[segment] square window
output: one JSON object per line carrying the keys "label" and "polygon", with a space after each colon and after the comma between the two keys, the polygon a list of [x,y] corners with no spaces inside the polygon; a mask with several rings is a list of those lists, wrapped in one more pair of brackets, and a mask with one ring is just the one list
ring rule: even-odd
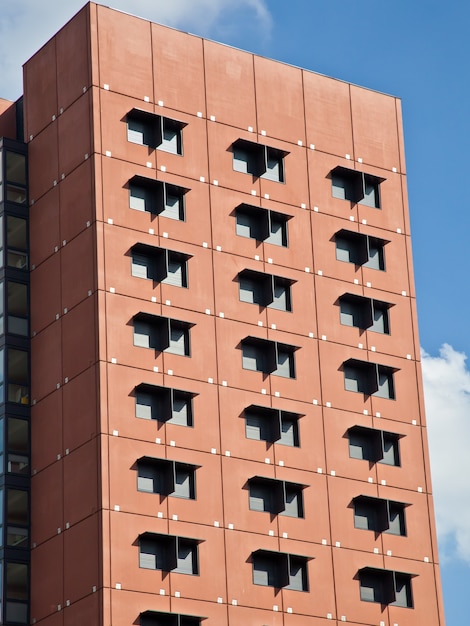
{"label": "square window", "polygon": [[269,442],[290,446],[299,447],[299,434],[298,421],[301,415],[265,407],[251,405],[245,409],[244,414],[246,425],[246,438]]}
{"label": "square window", "polygon": [[151,457],[143,457],[137,461],[137,490],[149,493],[157,493],[163,496],[170,496],[188,499],[195,499],[195,474],[196,466],[186,464],[164,459],[159,459]]}
{"label": "square window", "polygon": [[349,449],[350,457],[362,460],[367,460],[372,463],[378,462],[394,466],[400,466],[399,443],[400,435],[383,431],[359,426],[348,429]]}
{"label": "square window", "polygon": [[289,378],[295,378],[295,372],[294,353],[296,347],[253,337],[249,337],[241,341],[242,353],[242,367],[246,369]]}
{"label": "square window", "polygon": [[132,109],[127,115],[127,138],[129,142],[147,146],[152,149],[157,149],[179,155],[182,155],[182,131],[186,124],[182,122],[154,114],[150,112],[137,109]]}
{"label": "square window", "polygon": [[284,182],[284,158],[287,153],[283,151],[270,147],[240,139],[232,144],[233,162],[233,169],[238,172],[249,174],[255,177],[260,177],[277,182]]}
{"label": "square window", "polygon": [[151,280],[179,287],[188,287],[187,272],[187,263],[190,255],[185,254],[166,249],[141,244],[137,244],[131,248],[131,274],[135,277]]}
{"label": "square window", "polygon": [[134,335],[134,345],[139,347],[150,348],[160,352],[164,351],[170,353],[185,356],[190,356],[190,330],[191,324],[182,321],[165,318],[148,314],[141,313],[133,317]]}
{"label": "square window", "polygon": [[400,606],[406,608],[412,608],[413,604],[411,586],[411,580],[412,576],[409,574],[387,570],[376,569],[367,567],[359,570],[358,574],[360,585],[360,597],[362,601],[375,602],[384,605],[389,605]]}
{"label": "square window", "polygon": [[268,307],[286,311],[291,311],[291,285],[293,281],[284,278],[250,270],[244,270],[238,274],[240,301],[258,305],[264,307]]}
{"label": "square window", "polygon": [[292,517],[303,517],[303,496],[302,494],[303,486],[278,480],[259,477],[254,477],[248,481],[249,485],[249,506],[250,510],[264,512],[268,512],[274,515],[281,514]]}
{"label": "square window", "polygon": [[169,535],[163,535],[152,533],[145,533],[139,536],[139,567],[146,569],[156,569],[164,571],[194,575],[198,575],[198,540]]}
{"label": "square window", "polygon": [[379,188],[380,184],[384,179],[360,172],[342,167],[337,167],[331,172],[332,188],[332,196],[339,199],[348,200],[353,203],[357,203],[374,208],[380,208],[380,197]]}
{"label": "square window", "polygon": [[301,556],[258,550],[252,553],[253,583],[258,585],[269,586],[276,588],[284,588],[299,591],[308,591],[308,587],[307,558]]}
{"label": "square window", "polygon": [[383,271],[385,270],[385,266],[384,247],[387,241],[365,235],[360,233],[344,230],[340,230],[335,235],[336,255],[336,259],[343,262],[353,263],[358,266],[362,266]]}
{"label": "square window", "polygon": [[350,359],[343,363],[344,378],[346,390],[389,399],[394,399],[395,397],[393,378],[394,368],[357,360],[355,359]]}
{"label": "square window", "polygon": [[183,426],[193,426],[192,399],[194,394],[185,391],[145,384],[142,384],[135,388],[136,400],[136,417],[144,419],[152,419],[162,422],[166,422]]}
{"label": "square window", "polygon": [[279,213],[258,207],[242,204],[237,207],[235,212],[236,222],[236,234],[243,237],[249,238],[279,246],[288,247],[288,232],[287,223],[291,216]]}
{"label": "square window", "polygon": [[362,330],[368,330],[384,334],[389,334],[389,318],[388,310],[392,305],[388,303],[352,294],[346,293],[339,298],[340,318],[341,324],[358,328]]}
{"label": "square window", "polygon": [[141,212],[146,212],[155,215],[181,221],[185,221],[185,210],[184,197],[188,190],[184,188],[164,182],[139,176],[134,176],[129,182],[129,204],[130,208]]}

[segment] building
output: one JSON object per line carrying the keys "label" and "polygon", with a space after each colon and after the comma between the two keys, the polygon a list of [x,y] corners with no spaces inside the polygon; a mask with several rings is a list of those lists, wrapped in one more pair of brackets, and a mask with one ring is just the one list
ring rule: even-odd
{"label": "building", "polygon": [[1,343],[3,463],[3,624],[149,626],[326,626],[343,623],[380,626],[444,626],[430,482],[413,281],[400,103],[398,99],[234,49],[89,3],[24,65],[24,99],[15,104],[0,101],[4,290]]}

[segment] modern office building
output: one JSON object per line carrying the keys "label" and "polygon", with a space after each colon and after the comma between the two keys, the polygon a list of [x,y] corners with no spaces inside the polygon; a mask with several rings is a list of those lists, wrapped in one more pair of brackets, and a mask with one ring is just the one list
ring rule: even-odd
{"label": "modern office building", "polygon": [[2,445],[2,624],[52,626],[336,626],[444,626],[420,369],[400,103],[398,99],[254,55],[89,3],[24,65],[24,98],[15,104],[0,100],[2,271],[0,418]]}

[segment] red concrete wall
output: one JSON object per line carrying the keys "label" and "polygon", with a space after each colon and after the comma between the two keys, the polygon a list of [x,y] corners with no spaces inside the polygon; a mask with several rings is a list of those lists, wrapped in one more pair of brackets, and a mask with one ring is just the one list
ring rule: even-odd
{"label": "red concrete wall", "polygon": [[[90,3],[25,65],[26,134],[30,141],[31,252],[33,423],[32,617],[45,626],[83,623],[137,625],[140,611],[155,610],[205,616],[208,624],[228,625],[323,626],[348,622],[444,625],[440,595],[434,591],[438,560],[432,511],[410,250],[400,105],[396,99],[191,36]],[[138,568],[138,535],[147,531],[199,538],[200,575],[195,577]],[[136,491],[136,460],[144,455],[196,464],[197,500],[165,498]],[[142,382],[194,392],[194,427],[188,428],[135,418],[134,388]],[[309,593],[253,585],[250,553],[259,548],[308,556]],[[131,318],[139,311],[192,323],[190,358],[134,347]],[[299,519],[249,511],[245,483],[256,475],[305,484],[305,517]],[[189,254],[187,290],[130,276],[130,250],[137,242]],[[127,183],[134,174],[186,187],[186,222],[130,210]],[[134,107],[184,122],[183,157],[127,142],[125,116]],[[411,572],[413,577],[414,610],[360,602],[357,569],[368,566]],[[408,537],[380,536],[354,528],[350,503],[357,494],[407,502]],[[251,403],[300,413],[300,448],[246,439],[242,410]],[[242,369],[239,343],[249,335],[297,346],[295,380]],[[236,236],[233,210],[242,202],[289,215],[289,246],[285,248]],[[240,302],[236,274],[245,268],[293,279],[291,313]],[[354,424],[401,434],[401,468],[350,459],[345,432]],[[230,145],[240,138],[286,151],[284,184],[233,171]],[[396,401],[345,391],[341,363],[351,357],[396,368]],[[347,292],[392,303],[390,336],[340,325],[337,298]],[[334,234],[342,228],[387,240],[385,273],[336,261]],[[329,172],[338,165],[383,178],[380,210],[332,198]]]}

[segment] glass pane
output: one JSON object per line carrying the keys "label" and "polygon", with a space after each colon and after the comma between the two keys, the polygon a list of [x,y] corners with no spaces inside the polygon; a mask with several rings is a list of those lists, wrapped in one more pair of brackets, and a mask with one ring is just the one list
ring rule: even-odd
{"label": "glass pane", "polygon": [[277,443],[284,445],[293,446],[299,446],[298,427],[298,423],[297,419],[291,418],[286,418],[282,417],[281,420],[281,437]]}
{"label": "glass pane", "polygon": [[171,121],[164,118],[163,121],[163,125],[162,142],[158,149],[165,151],[175,154],[182,154],[181,139],[181,129]]}
{"label": "glass pane", "polygon": [[159,493],[159,478],[157,469],[153,466],[149,465],[139,465],[138,470],[138,478],[137,487],[139,491],[143,491],[149,493]]}
{"label": "glass pane", "polygon": [[412,607],[411,586],[410,581],[407,576],[396,574],[395,590],[395,594],[396,600],[392,603],[396,606],[405,607]]}
{"label": "glass pane", "polygon": [[351,458],[363,460],[368,460],[371,458],[370,445],[370,441],[368,436],[361,433],[353,432],[355,433],[349,432],[349,453]]}
{"label": "glass pane", "polygon": [[269,236],[265,239],[266,243],[270,243],[276,245],[286,247],[287,245],[287,221],[281,217],[277,216],[270,212],[270,232]]}
{"label": "glass pane", "polygon": [[172,417],[167,421],[173,424],[185,426],[192,426],[192,415],[191,398],[185,395],[174,392],[173,396]]}
{"label": "glass pane", "polygon": [[18,204],[22,204],[22,205],[26,204],[26,189],[22,187],[8,183],[6,187],[6,200]]}
{"label": "glass pane", "polygon": [[393,377],[392,374],[386,371],[379,371],[378,377],[379,389],[373,394],[379,397],[390,399],[394,399]]}
{"label": "glass pane", "polygon": [[256,371],[265,371],[265,360],[264,356],[263,351],[256,346],[248,344],[244,344],[242,348],[242,365],[244,369]]}
{"label": "glass pane", "polygon": [[289,583],[287,587],[289,589],[303,591],[307,590],[307,575],[305,563],[297,559],[291,558],[290,560]]}
{"label": "glass pane", "polygon": [[239,285],[240,301],[249,303],[253,304],[259,302],[261,298],[259,292],[261,290],[258,282],[249,278],[244,277],[240,277],[239,281]]}
{"label": "glass pane", "polygon": [[170,329],[170,344],[167,351],[175,354],[187,356],[189,353],[189,334],[187,328],[175,327],[172,325]]}
{"label": "glass pane", "polygon": [[27,246],[27,221],[24,219],[8,215],[7,218],[7,266],[19,269],[27,269],[28,265]]}
{"label": "glass pane", "polygon": [[180,259],[169,256],[168,260],[167,273],[167,277],[161,282],[171,285],[179,287],[184,287],[186,282],[185,277],[185,261]]}
{"label": "glass pane", "polygon": [[180,469],[176,468],[175,473],[175,479],[174,492],[170,495],[177,497],[185,498],[190,499],[194,498],[193,480],[194,474],[192,470]]}
{"label": "glass pane", "polygon": [[[140,539],[140,544],[139,567],[147,569],[157,569],[157,546],[154,542],[147,540]],[[162,564],[159,563],[159,570]]]}
{"label": "glass pane", "polygon": [[152,262],[150,258],[144,255],[133,253],[132,256],[131,272],[132,276],[146,279],[150,279],[151,277],[150,269]]}
{"label": "glass pane", "polygon": [[258,231],[258,222],[255,215],[251,215],[247,212],[237,211],[236,216],[236,234],[243,237],[257,239]]}
{"label": "glass pane", "polygon": [[277,363],[277,369],[272,373],[276,375],[289,378],[294,378],[294,374],[293,353],[281,350],[278,350]]}
{"label": "glass pane", "polygon": [[28,492],[26,491],[9,488],[7,491],[7,515],[6,519],[7,523],[22,525],[28,525]]}
{"label": "glass pane", "polygon": [[6,570],[5,593],[7,600],[28,600],[28,568],[27,564],[17,563],[6,563]]}
{"label": "glass pane", "polygon": [[380,208],[379,195],[379,188],[378,183],[365,176],[364,193],[364,199],[360,200],[360,204],[368,206],[374,208]]}
{"label": "glass pane", "polygon": [[249,173],[250,169],[249,164],[249,155],[247,151],[243,149],[233,147],[233,169],[238,172]]}
{"label": "glass pane", "polygon": [[295,489],[286,487],[285,500],[285,510],[281,513],[284,515],[294,517],[302,517],[302,508],[301,504],[302,500],[302,491],[299,489]]}
{"label": "glass pane", "polygon": [[177,563],[177,567],[175,571],[180,573],[191,574],[197,574],[197,567],[196,550],[195,546],[186,542],[179,540]]}
{"label": "glass pane", "polygon": [[374,306],[373,317],[373,324],[368,330],[380,333],[387,334],[389,333],[388,326],[388,309],[385,307],[380,307]]}
{"label": "glass pane", "polygon": [[18,183],[20,185],[26,186],[26,160],[25,156],[14,152],[6,151],[6,178],[8,182]]}
{"label": "glass pane", "polygon": [[184,220],[183,201],[183,197],[173,194],[167,192],[164,210],[160,212],[160,216],[176,220],[182,221]]}
{"label": "glass pane", "polygon": [[286,311],[291,311],[290,296],[290,285],[283,283],[278,280],[274,280],[274,296],[273,301],[269,306],[276,309]]}
{"label": "glass pane", "polygon": [[379,461],[382,463],[394,466],[400,466],[399,451],[399,441],[397,436],[393,434],[383,433],[383,458]]}
{"label": "glass pane", "polygon": [[252,482],[250,485],[249,496],[249,508],[252,510],[262,512],[268,512],[273,510],[272,492],[268,484],[264,484]]}
{"label": "glass pane", "polygon": [[8,401],[23,404],[29,404],[28,374],[28,353],[22,350],[10,349],[8,351],[7,377],[8,379]]}
{"label": "glass pane", "polygon": [[8,323],[8,332],[25,336],[28,336],[28,290],[27,285],[11,281],[7,281],[7,301]]}
{"label": "glass pane", "polygon": [[361,601],[377,602],[381,602],[381,581],[373,578],[372,576],[362,577],[361,578],[360,595]]}
{"label": "glass pane", "polygon": [[130,198],[129,205],[131,209],[137,210],[143,212],[145,211],[152,212],[151,201],[151,196],[150,191],[142,187],[132,186],[130,188]]}
{"label": "glass pane", "polygon": [[270,441],[271,439],[271,433],[270,424],[269,420],[261,416],[253,414],[246,414],[246,438],[257,440]]}
{"label": "glass pane", "polygon": [[7,424],[7,446],[8,452],[7,471],[13,473],[18,473],[27,474],[29,470],[29,457],[28,424],[26,420],[9,417]]}
{"label": "glass pane", "polygon": [[367,267],[383,271],[385,269],[384,254],[384,249],[383,242],[380,240],[372,238],[368,238],[368,261],[364,264],[366,268]]}
{"label": "glass pane", "polygon": [[151,127],[151,125],[141,121],[133,119],[129,119],[127,123],[127,135],[128,141],[141,145],[146,145],[150,146],[153,142],[153,133]]}
{"label": "glass pane", "polygon": [[8,623],[23,624],[28,624],[28,619],[27,617],[28,613],[28,606],[26,603],[18,602],[14,602],[6,601],[6,619]]}
{"label": "glass pane", "polygon": [[25,251],[27,250],[27,222],[25,219],[9,215],[7,217],[7,244],[9,248]]}
{"label": "glass pane", "polygon": [[155,397],[148,393],[137,392],[136,397],[136,417],[146,419],[156,419]]}
{"label": "glass pane", "polygon": [[137,320],[134,320],[134,329],[133,342],[134,346],[149,348],[154,347],[151,340],[152,334],[152,328],[151,324]]}

